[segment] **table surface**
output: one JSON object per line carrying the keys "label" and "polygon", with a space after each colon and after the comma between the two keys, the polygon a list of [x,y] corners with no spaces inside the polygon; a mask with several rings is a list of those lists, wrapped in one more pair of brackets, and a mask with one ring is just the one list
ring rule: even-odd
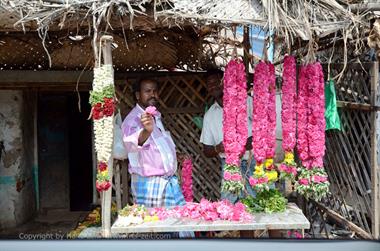
{"label": "table surface", "polygon": [[253,221],[245,223],[221,220],[210,222],[202,220],[184,219],[177,219],[171,218],[160,221],[152,222],[145,222],[139,225],[121,226],[117,218],[111,229],[111,233],[131,233],[154,232],[166,232],[189,231],[217,231],[240,230],[265,230],[305,229],[310,229],[310,223],[304,215],[301,209],[299,209],[294,203],[289,203],[285,212],[268,214],[266,213],[259,213],[253,214]]}

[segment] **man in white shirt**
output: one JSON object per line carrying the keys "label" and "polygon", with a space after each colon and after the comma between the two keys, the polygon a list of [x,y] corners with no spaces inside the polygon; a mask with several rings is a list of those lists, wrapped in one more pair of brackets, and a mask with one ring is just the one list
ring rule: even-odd
{"label": "man in white shirt", "polygon": [[[203,145],[203,151],[206,156],[210,158],[218,156],[221,162],[221,166],[222,178],[223,176],[223,167],[225,163],[225,156],[223,142],[223,72],[218,70],[209,71],[206,82],[208,94],[215,98],[214,104],[209,109],[204,116],[201,136],[200,141]],[[246,152],[242,158],[241,167],[242,176],[245,178],[245,191],[239,196],[229,193],[221,192],[221,199],[227,199],[234,203],[240,198],[244,197],[247,194],[254,196],[256,195],[249,183],[249,178],[252,174],[255,164],[252,152],[252,97],[248,96],[247,98],[248,136],[246,146]],[[246,167],[250,164],[249,168]]]}

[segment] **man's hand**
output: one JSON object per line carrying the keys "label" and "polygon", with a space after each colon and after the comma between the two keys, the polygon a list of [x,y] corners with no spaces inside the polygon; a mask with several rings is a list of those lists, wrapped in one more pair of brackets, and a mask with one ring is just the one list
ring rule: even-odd
{"label": "man's hand", "polygon": [[250,137],[248,137],[246,143],[245,149],[248,150],[252,150],[252,136]]}
{"label": "man's hand", "polygon": [[153,118],[152,116],[146,113],[143,113],[141,117],[141,122],[144,128],[140,134],[138,140],[138,145],[141,146],[144,144],[149,137],[153,131],[154,127],[154,123]]}
{"label": "man's hand", "polygon": [[141,122],[144,128],[144,130],[150,134],[153,131],[154,125],[153,117],[149,114],[145,113],[143,113],[141,117]]}
{"label": "man's hand", "polygon": [[219,153],[224,153],[225,150],[224,149],[223,142],[219,143],[219,144],[215,146],[215,148],[218,154]]}

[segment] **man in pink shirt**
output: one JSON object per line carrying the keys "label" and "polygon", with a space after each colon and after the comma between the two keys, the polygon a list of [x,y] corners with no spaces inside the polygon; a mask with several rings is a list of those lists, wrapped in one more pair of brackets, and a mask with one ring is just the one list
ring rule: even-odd
{"label": "man in pink shirt", "polygon": [[158,89],[156,81],[149,79],[143,79],[134,86],[134,94],[137,101],[136,105],[127,116],[122,124],[123,138],[128,154],[129,164],[129,171],[131,175],[131,187],[134,203],[151,207],[165,207],[186,204],[183,196],[175,173],[177,169],[177,162],[175,145],[171,137],[169,132],[164,129],[161,118],[161,114],[157,112],[153,116],[144,110],[150,106],[158,107]]}

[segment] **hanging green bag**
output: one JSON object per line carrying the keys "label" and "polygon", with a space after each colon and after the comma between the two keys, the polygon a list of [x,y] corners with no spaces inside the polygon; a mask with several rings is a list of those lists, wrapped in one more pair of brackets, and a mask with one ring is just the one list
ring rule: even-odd
{"label": "hanging green bag", "polygon": [[[203,117],[199,116],[194,116],[192,119],[193,123],[201,130],[202,130],[203,124]],[[208,109],[208,104],[206,102],[205,108],[205,112],[203,113],[206,113]]]}
{"label": "hanging green bag", "polygon": [[341,130],[341,124],[337,108],[336,94],[334,80],[330,80],[326,82],[325,87],[325,111],[326,129],[324,130],[329,130],[334,129]]}

